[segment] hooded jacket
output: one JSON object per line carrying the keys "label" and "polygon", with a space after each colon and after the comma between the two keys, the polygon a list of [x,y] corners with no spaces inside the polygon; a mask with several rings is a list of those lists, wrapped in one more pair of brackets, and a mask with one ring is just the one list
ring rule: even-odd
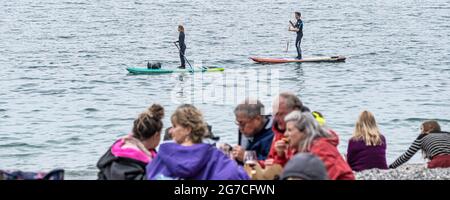
{"label": "hooded jacket", "polygon": [[319,138],[314,141],[309,152],[319,157],[324,163],[328,173],[329,178],[332,180],[354,180],[355,178],[352,170],[348,164],[343,158],[339,152],[337,148],[338,142],[338,138],[333,136],[329,138]]}
{"label": "hooded jacket", "polygon": [[199,180],[245,180],[250,179],[242,167],[238,166],[236,162],[230,159],[218,149],[211,145],[202,143],[189,146],[183,146],[179,144],[171,142],[172,143],[164,143],[160,145],[159,152],[155,159],[147,165],[147,179],[152,180],[178,180],[182,179]]}
{"label": "hooded jacket", "polygon": [[[284,131],[277,128],[278,125],[274,118],[272,128],[273,134],[274,134],[269,153],[266,159],[273,159],[275,164],[276,163],[279,164],[283,166],[286,164],[287,160],[284,159],[286,158],[280,158],[277,153],[276,150],[275,146],[276,142],[284,138]],[[295,151],[288,149],[286,154],[287,154],[289,158],[293,156],[295,153]],[[308,107],[304,106],[303,106],[301,110],[301,112],[310,112],[310,110]],[[262,162],[259,163],[263,165],[261,166],[264,166],[264,163]]]}
{"label": "hooded jacket", "polygon": [[[328,138],[317,138],[312,144],[308,152],[320,158],[324,163],[328,173],[329,178],[332,180],[354,180],[355,178],[351,169],[347,162],[343,159],[338,150],[337,146],[339,143],[339,138],[336,132],[328,128],[328,133],[332,136]],[[296,150],[292,150],[288,149],[286,156],[282,157],[275,155],[274,163],[280,164],[284,166],[297,152]]]}
{"label": "hooded jacket", "polygon": [[98,180],[140,180],[145,179],[145,167],[156,154],[154,151],[150,153],[152,155],[148,156],[149,152],[145,152],[141,150],[132,148],[123,148],[128,139],[118,139],[112,146],[100,159],[97,164],[100,171],[98,174]]}
{"label": "hooded jacket", "polygon": [[[274,163],[280,164],[280,165],[284,166],[290,157],[292,157],[294,153],[289,147],[286,153],[287,157],[282,157],[278,156],[277,151],[276,153],[275,143],[285,137],[283,132],[282,132],[276,128],[276,124],[274,121],[274,124],[272,128],[272,130],[274,134],[273,139],[267,159],[273,159]],[[264,166],[262,162],[259,163],[263,165],[261,166]]]}
{"label": "hooded jacket", "polygon": [[272,128],[273,121],[273,117],[272,116],[268,116],[266,117],[267,121],[261,131],[256,134],[253,138],[249,138],[244,135],[239,131],[240,139],[238,143],[244,146],[246,150],[251,151],[255,151],[259,160],[265,160],[267,157],[271,148],[274,135]]}

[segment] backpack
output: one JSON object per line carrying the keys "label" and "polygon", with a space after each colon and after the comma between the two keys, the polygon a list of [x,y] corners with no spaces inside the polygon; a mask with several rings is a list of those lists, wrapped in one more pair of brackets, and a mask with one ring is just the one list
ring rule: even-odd
{"label": "backpack", "polygon": [[148,62],[147,64],[147,68],[150,69],[161,69],[161,63],[160,62],[152,63]]}

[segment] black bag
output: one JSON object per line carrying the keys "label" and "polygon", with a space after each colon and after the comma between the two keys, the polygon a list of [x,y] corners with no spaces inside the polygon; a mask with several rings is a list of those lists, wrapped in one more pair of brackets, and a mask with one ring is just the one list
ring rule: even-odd
{"label": "black bag", "polygon": [[62,169],[56,169],[49,172],[33,172],[15,171],[8,171],[0,170],[0,180],[64,180],[64,172],[66,172]]}
{"label": "black bag", "polygon": [[148,62],[147,64],[147,68],[150,69],[161,69],[161,63],[160,62],[152,63]]}

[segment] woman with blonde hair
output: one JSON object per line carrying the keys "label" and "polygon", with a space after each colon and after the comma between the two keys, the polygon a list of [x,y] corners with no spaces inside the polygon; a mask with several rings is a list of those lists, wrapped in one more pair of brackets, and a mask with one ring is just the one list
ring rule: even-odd
{"label": "woman with blonde hair", "polygon": [[380,132],[377,125],[375,118],[371,112],[367,111],[363,111],[360,115],[356,124],[354,132],[352,137],[349,141],[347,152],[347,161],[349,164],[353,171],[360,171],[368,169],[376,168],[381,169],[387,169],[386,154],[386,141],[384,136]]}
{"label": "woman with blonde hair", "polygon": [[423,154],[426,159],[431,160],[428,163],[428,168],[446,168],[450,167],[450,133],[448,132],[441,131],[441,128],[437,121],[433,120],[429,120],[422,123],[421,128],[421,133],[409,148],[409,149],[390,165],[389,164],[389,168],[395,168],[401,165],[406,162],[421,148]]}
{"label": "woman with blonde hair", "polygon": [[159,152],[157,156],[151,163],[147,165],[147,178],[150,180],[172,180],[176,179],[193,180],[244,180],[249,178],[243,168],[238,166],[236,162],[232,160],[221,151],[214,146],[210,144],[203,143],[203,140],[208,132],[207,126],[204,121],[202,113],[195,107],[189,104],[185,104],[178,107],[171,117],[172,127],[169,131],[172,137],[173,142],[164,143],[160,145]]}

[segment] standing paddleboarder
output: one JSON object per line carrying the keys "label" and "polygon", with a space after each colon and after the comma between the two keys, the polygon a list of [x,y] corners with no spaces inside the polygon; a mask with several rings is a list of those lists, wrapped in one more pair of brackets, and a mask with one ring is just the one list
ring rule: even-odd
{"label": "standing paddleboarder", "polygon": [[297,53],[298,53],[297,59],[302,59],[302,54],[300,44],[301,46],[301,40],[303,36],[303,22],[301,19],[301,13],[299,12],[295,12],[295,17],[297,21],[295,24],[291,21],[288,22],[290,22],[289,31],[295,32],[297,33],[296,42]]}
{"label": "standing paddleboarder", "polygon": [[175,42],[179,43],[180,48],[179,57],[180,55],[181,66],[180,66],[177,68],[184,69],[185,69],[185,52],[186,48],[185,41],[184,27],[181,25],[178,26],[179,36],[179,40]]}

